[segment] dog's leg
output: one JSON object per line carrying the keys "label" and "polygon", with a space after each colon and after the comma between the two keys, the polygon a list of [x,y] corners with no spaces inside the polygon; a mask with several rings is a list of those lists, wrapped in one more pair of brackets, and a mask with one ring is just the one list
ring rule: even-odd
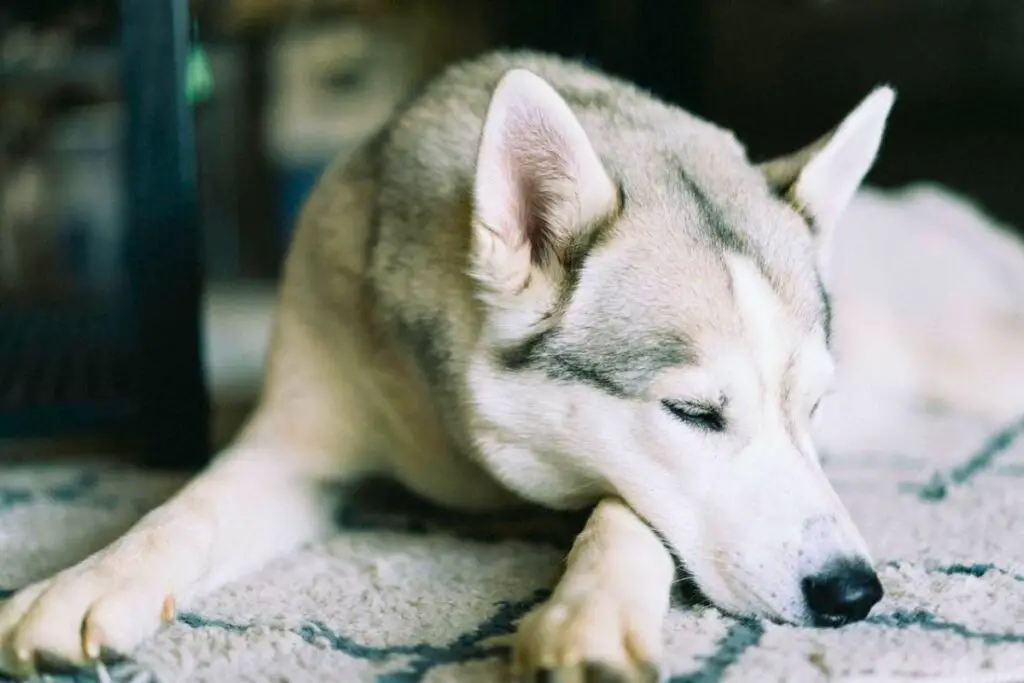
{"label": "dog's leg", "polygon": [[259,442],[241,443],[221,454],[213,465],[170,500],[147,515],[119,540],[73,567],[22,590],[0,608],[0,670],[24,676],[30,675],[38,664],[79,665],[98,657],[102,649],[128,653],[140,640],[152,634],[163,620],[173,619],[176,605],[231,578],[312,537],[326,516],[316,490],[317,482],[289,468],[287,457],[274,458]]}
{"label": "dog's leg", "polygon": [[206,470],[171,499],[144,517],[122,538],[73,567],[21,591],[0,607],[0,670],[24,676],[49,665],[83,665],[105,652],[129,652],[192,598],[252,570],[272,558],[313,538],[329,528],[332,509],[325,493],[327,480],[350,479],[369,468],[362,455],[368,417],[332,355],[345,354],[343,338],[329,352],[308,326],[296,323],[285,311],[277,325],[277,349],[271,358],[264,397],[255,415],[236,442],[217,457]]}
{"label": "dog's leg", "polygon": [[671,556],[655,533],[620,500],[609,498],[599,503],[569,554],[565,573],[548,601],[524,618],[519,627],[513,659],[513,671],[518,680],[541,680],[546,675],[558,680],[644,682],[657,681],[662,641],[663,621],[668,609],[674,566]]}

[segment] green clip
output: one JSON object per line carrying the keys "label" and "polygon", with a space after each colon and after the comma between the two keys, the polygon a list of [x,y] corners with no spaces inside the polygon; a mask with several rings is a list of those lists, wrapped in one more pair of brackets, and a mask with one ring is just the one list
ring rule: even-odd
{"label": "green clip", "polygon": [[188,59],[186,71],[185,90],[186,98],[190,105],[195,105],[208,101],[212,95],[214,88],[214,82],[212,70],[207,55],[198,37],[198,26],[193,22],[192,44]]}

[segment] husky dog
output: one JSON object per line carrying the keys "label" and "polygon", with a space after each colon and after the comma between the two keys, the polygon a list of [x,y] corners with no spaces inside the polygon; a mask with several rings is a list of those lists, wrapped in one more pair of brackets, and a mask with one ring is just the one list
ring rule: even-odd
{"label": "husky dog", "polygon": [[724,611],[807,626],[835,626],[863,619],[884,594],[865,543],[820,467],[810,432],[811,418],[833,375],[827,271],[831,230],[876,157],[894,95],[887,87],[875,90],[826,136],[792,155],[755,166],[732,134],[617,79],[553,56],[498,52],[449,68],[359,153],[327,170],[303,210],[281,282],[262,397],[247,426],[201,475],[112,544],[79,564],[15,594],[0,610],[0,670],[26,676],[50,660],[80,665],[111,651],[128,651],[194,597],[330,530],[331,506],[323,499],[324,482],[387,474],[433,502],[468,511],[495,510],[528,502],[558,509],[594,507],[550,599],[519,624],[512,671],[527,680],[546,671],[585,679],[644,680],[656,678],[676,554],[706,597]]}

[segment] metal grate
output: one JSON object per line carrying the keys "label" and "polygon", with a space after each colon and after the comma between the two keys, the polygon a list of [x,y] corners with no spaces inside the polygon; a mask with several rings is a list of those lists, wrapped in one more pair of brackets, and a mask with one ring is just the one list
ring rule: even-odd
{"label": "metal grate", "polygon": [[93,305],[70,306],[65,304],[58,307],[5,307],[0,313],[0,437],[39,436],[75,430],[108,422],[119,422],[130,418],[134,384],[132,355],[124,316]]}

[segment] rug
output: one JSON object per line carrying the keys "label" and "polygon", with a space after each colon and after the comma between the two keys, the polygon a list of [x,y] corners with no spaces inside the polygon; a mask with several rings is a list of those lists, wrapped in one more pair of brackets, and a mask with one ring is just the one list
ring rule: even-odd
{"label": "rug", "polygon": [[[674,683],[772,683],[937,681],[1024,683],[1024,418],[993,426],[992,421],[921,405],[888,412],[853,440],[839,427],[859,424],[848,407],[834,411],[837,428],[823,441],[825,468],[873,551],[886,596],[866,621],[834,630],[805,629],[731,617],[677,595],[664,628],[666,678]],[[300,550],[185,607],[176,620],[120,662],[76,674],[48,677],[54,683],[115,681],[119,683],[330,681],[396,683],[466,683],[507,680],[507,640],[519,618],[548,595],[580,518],[572,515],[530,514],[511,519],[467,518],[437,510],[381,482],[348,491],[338,512],[338,533],[327,541]],[[108,542],[182,483],[179,479],[83,457],[77,462],[45,465],[23,460],[0,464],[0,598],[79,559]]]}
{"label": "rug", "polygon": [[[512,633],[517,619],[548,594],[578,518],[526,518],[509,521],[463,519],[432,508],[378,483],[354,492],[339,513],[339,533],[330,541],[303,549],[198,601],[124,661],[102,670],[49,678],[53,683],[76,681],[292,681],[465,682],[506,680],[506,646],[501,636]],[[1020,517],[1024,464],[1024,420],[989,434],[974,424],[944,418],[903,431],[903,442],[920,438],[927,446],[828,458],[828,471],[874,551],[887,595],[866,622],[834,630],[803,629],[731,618],[677,598],[665,627],[668,675],[673,683],[707,683],[890,680],[879,675],[942,676],[950,680],[981,681],[977,674],[1020,670],[1024,679],[1024,529]],[[177,479],[109,465],[40,465],[11,463],[0,469],[0,581],[5,593],[69,564],[104,544],[181,483]]]}

